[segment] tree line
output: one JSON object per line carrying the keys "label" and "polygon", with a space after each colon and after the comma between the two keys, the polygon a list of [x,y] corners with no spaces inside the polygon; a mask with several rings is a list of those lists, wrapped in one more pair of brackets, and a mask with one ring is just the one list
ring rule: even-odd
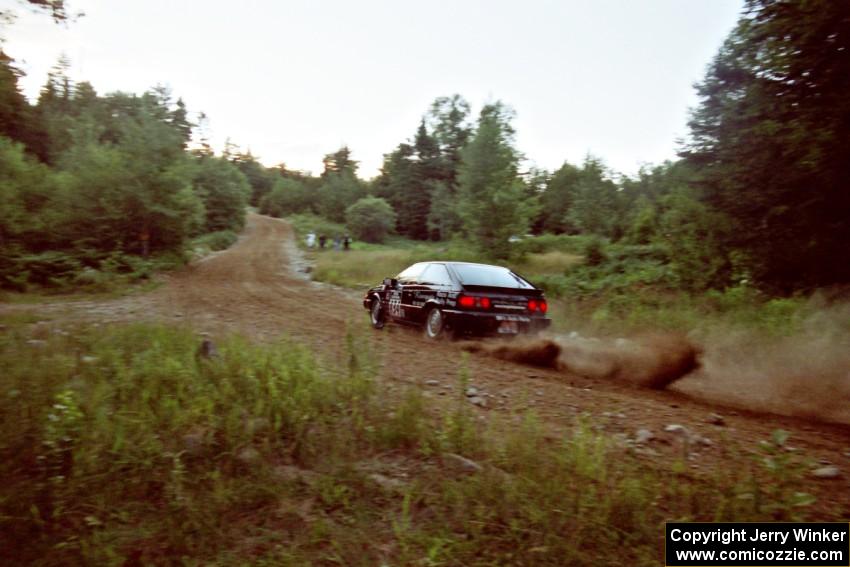
{"label": "tree line", "polygon": [[[747,0],[740,18],[696,88],[701,101],[691,114],[688,134],[678,161],[643,168],[635,177],[614,175],[597,157],[589,156],[580,164],[565,163],[553,172],[526,167],[515,145],[511,110],[501,103],[486,104],[473,123],[468,102],[458,95],[435,100],[412,136],[386,155],[381,173],[365,190],[387,202],[394,212],[397,232],[412,239],[443,239],[460,234],[491,256],[502,257],[510,254],[509,238],[527,231],[591,235],[613,241],[660,247],[684,286],[697,289],[747,282],[779,294],[849,282],[850,274],[850,3],[825,0]],[[308,201],[283,207],[292,212]],[[334,209],[335,218],[342,219],[342,205]],[[352,187],[347,199],[358,196]]]}
{"label": "tree line", "polygon": [[290,170],[283,164],[270,168],[231,144],[218,157],[202,142],[200,149],[186,150],[192,131],[183,102],[159,88],[139,96],[120,93],[99,96],[88,83],[73,84],[61,64],[50,76],[36,104],[30,106],[17,90],[14,63],[5,55],[0,65],[0,155],[3,165],[0,269],[7,284],[17,268],[35,265],[43,255],[59,251],[88,266],[114,254],[137,255],[180,248],[186,240],[205,231],[236,230],[241,226],[245,203],[275,217],[310,212],[347,225],[357,238],[380,240],[389,230],[415,240],[464,239],[490,258],[513,254],[512,237],[545,233],[575,235],[650,248],[664,257],[682,287],[696,290],[745,282],[783,293],[850,281],[850,72],[850,3],[829,1],[747,0],[739,21],[696,88],[701,100],[690,116],[690,132],[676,161],[643,168],[634,176],[618,175],[595,155],[550,171],[532,167],[516,147],[512,110],[500,101],[487,104],[474,116],[469,103],[460,94],[435,99],[408,138],[385,155],[380,174],[367,182],[358,176],[358,163],[347,146],[326,155],[319,175]]}
{"label": "tree line", "polygon": [[190,239],[201,234],[240,230],[244,222],[245,207],[250,195],[250,183],[238,166],[204,148],[187,151],[192,129],[183,100],[173,100],[168,90],[159,86],[140,96],[118,92],[100,96],[89,82],[74,83],[67,75],[68,62],[62,61],[51,71],[36,103],[31,105],[21,93],[16,82],[20,74],[11,58],[0,52],[0,286],[21,289],[30,283],[49,286],[72,282],[83,272],[145,270],[144,259],[164,253],[181,253]]}

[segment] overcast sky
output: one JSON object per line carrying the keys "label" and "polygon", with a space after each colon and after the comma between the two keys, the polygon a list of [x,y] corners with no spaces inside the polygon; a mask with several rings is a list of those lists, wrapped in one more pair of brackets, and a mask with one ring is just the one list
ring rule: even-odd
{"label": "overcast sky", "polygon": [[687,110],[697,103],[693,87],[739,16],[743,0],[609,0],[441,1],[420,2],[359,0],[267,1],[167,0],[67,0],[72,11],[85,11],[85,16],[66,26],[56,26],[47,15],[31,15],[20,1],[0,0],[2,8],[13,8],[20,17],[5,33],[4,49],[28,75],[21,81],[25,93],[34,100],[51,67],[63,52],[71,59],[71,78],[90,81],[100,94],[118,90],[140,93],[159,83],[167,85],[194,111],[208,114],[214,148],[220,151],[227,137],[269,166],[282,162],[291,168],[320,172],[322,156],[347,143],[361,164],[361,177],[377,175],[383,155],[411,136],[434,97],[459,93],[471,102],[475,113],[488,101],[501,100],[516,110],[517,145],[532,164],[553,170],[566,161],[579,164],[588,152],[602,158],[612,170],[633,175],[640,165],[674,158],[678,140],[686,135]]}

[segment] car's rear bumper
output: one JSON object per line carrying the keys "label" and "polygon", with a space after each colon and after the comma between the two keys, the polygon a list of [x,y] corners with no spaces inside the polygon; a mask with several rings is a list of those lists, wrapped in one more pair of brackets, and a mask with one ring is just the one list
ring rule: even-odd
{"label": "car's rear bumper", "polygon": [[514,325],[502,324],[514,322],[518,333],[534,333],[547,329],[551,324],[551,319],[539,316],[535,317],[520,315],[500,313],[491,313],[471,312],[456,310],[442,310],[448,325],[457,331],[470,333],[478,335],[504,335],[517,334],[506,330],[506,326],[513,329]]}

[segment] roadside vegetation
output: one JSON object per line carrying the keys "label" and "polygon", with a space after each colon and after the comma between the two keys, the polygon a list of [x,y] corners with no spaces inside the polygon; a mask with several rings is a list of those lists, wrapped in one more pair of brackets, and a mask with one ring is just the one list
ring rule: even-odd
{"label": "roadside vegetation", "polygon": [[213,357],[201,356],[198,336],[187,329],[144,325],[102,328],[67,328],[23,314],[4,318],[0,344],[0,457],[0,554],[8,564],[81,564],[163,563],[179,559],[207,564],[347,565],[404,564],[443,565],[626,563],[656,565],[663,521],[834,519],[831,511],[816,507],[805,489],[806,459],[783,449],[787,437],[780,431],[751,456],[729,444],[725,450],[740,466],[719,468],[711,474],[693,475],[685,458],[661,465],[648,465],[634,449],[580,417],[567,433],[552,436],[530,411],[484,425],[462,393],[471,377],[461,366],[455,387],[457,399],[438,409],[415,388],[389,395],[373,381],[376,358],[351,334],[346,345],[348,368],[336,372],[286,337],[262,347],[235,336],[222,338]]}

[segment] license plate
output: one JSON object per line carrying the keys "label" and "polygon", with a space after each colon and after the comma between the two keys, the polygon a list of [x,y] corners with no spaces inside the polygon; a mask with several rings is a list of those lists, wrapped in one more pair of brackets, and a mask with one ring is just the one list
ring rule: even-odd
{"label": "license plate", "polygon": [[498,333],[507,334],[515,334],[519,332],[518,322],[514,321],[501,321],[498,328]]}

